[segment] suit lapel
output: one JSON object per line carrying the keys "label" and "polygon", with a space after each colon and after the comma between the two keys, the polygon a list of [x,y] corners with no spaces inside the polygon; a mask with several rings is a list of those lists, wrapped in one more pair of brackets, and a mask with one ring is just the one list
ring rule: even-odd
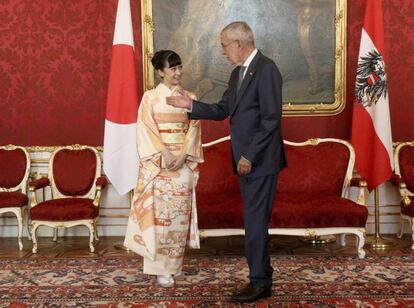
{"label": "suit lapel", "polygon": [[[237,108],[239,102],[244,93],[248,87],[256,71],[258,61],[261,55],[260,51],[258,51],[247,69],[245,76],[243,79],[242,83],[238,92],[236,91],[238,90],[233,91],[236,93],[235,98],[235,102],[232,108],[230,115],[232,115]],[[236,83],[235,87],[237,87],[237,81],[236,79]],[[237,72],[236,77],[238,74]]]}
{"label": "suit lapel", "polygon": [[238,77],[237,79],[239,69],[237,68],[236,67],[232,73],[232,76],[229,82],[229,88],[228,86],[229,92],[228,91],[229,99],[230,104],[229,102],[230,111],[233,110],[236,103],[237,97],[237,85]]}

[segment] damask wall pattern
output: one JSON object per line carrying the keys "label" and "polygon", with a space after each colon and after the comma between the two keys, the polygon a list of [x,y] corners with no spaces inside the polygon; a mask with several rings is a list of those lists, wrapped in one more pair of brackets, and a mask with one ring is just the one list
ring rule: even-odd
{"label": "damask wall pattern", "polygon": [[[95,145],[101,145],[103,141],[106,95],[117,1],[92,0],[86,1],[9,0],[0,2],[0,128],[0,144],[15,143],[25,145],[56,145],[76,143]],[[132,1],[132,9],[134,17],[135,41],[140,44],[140,14],[139,1]],[[137,45],[137,63],[141,62],[140,54],[141,45]]]}
{"label": "damask wall pattern", "polygon": [[[76,143],[102,146],[105,113],[106,95],[117,0],[80,0],[74,1],[54,0],[1,0],[0,8],[0,144],[41,145],[60,145]],[[414,78],[414,0],[383,0],[390,103],[394,141],[414,140],[414,92],[411,84]],[[292,117],[283,119],[284,138],[294,141],[304,140],[311,137],[335,137],[349,139],[350,133],[355,75],[365,0],[348,0],[347,93],[347,106],[341,114],[331,117]],[[131,0],[136,56],[139,79],[139,97],[142,93],[141,37],[140,0]],[[223,135],[229,131],[224,122],[219,125],[205,121],[203,133],[205,142]]]}

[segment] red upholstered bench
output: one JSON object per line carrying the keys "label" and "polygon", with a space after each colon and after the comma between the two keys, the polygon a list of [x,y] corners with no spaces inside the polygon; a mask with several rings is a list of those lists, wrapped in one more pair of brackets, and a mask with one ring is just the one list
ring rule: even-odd
{"label": "red upholstered bench", "polygon": [[[355,156],[353,148],[348,142],[337,139],[311,139],[303,143],[285,142],[288,165],[280,174],[278,183],[275,203],[270,224],[269,234],[304,236],[318,236],[336,234],[340,235],[340,243],[345,246],[345,234],[355,234],[358,239],[357,248],[359,257],[364,259],[365,226],[368,215],[368,209],[364,206],[366,183],[363,179],[352,179]],[[205,161],[200,167],[200,177],[197,187],[197,201],[199,225],[203,237],[244,234],[243,225],[243,207],[237,177],[233,175],[231,160],[230,138],[226,137],[203,145]],[[359,191],[357,203],[345,197],[349,191],[350,186],[359,186]]]}

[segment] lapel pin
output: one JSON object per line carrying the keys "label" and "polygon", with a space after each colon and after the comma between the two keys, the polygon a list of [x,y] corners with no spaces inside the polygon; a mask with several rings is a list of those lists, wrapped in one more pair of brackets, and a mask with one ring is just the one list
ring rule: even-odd
{"label": "lapel pin", "polygon": [[249,72],[250,77],[252,74],[253,76],[253,72]]}

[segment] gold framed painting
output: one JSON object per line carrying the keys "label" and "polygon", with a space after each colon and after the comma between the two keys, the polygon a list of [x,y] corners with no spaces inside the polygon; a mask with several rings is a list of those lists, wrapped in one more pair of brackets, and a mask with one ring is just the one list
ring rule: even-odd
{"label": "gold framed painting", "polygon": [[245,20],[252,28],[255,35],[256,47],[275,61],[281,71],[283,79],[283,115],[288,116],[321,115],[334,115],[339,113],[345,108],[346,98],[346,0],[169,0],[142,0],[141,4],[143,45],[144,90],[153,88],[156,82],[156,77],[150,61],[154,51],[162,49],[172,49],[181,56],[184,68],[183,86],[196,94],[201,101],[210,102],[217,102],[225,91],[232,67],[221,54],[220,31],[227,24],[236,20]]}

